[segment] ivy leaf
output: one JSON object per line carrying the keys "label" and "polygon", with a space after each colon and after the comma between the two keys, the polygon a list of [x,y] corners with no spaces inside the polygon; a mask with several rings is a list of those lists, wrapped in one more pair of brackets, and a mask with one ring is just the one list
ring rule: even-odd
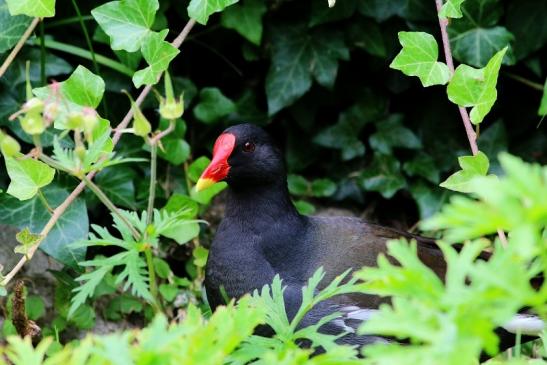
{"label": "ivy leaf", "polygon": [[420,176],[426,179],[435,184],[439,183],[439,170],[436,166],[434,161],[432,157],[428,154],[421,152],[412,159],[404,163],[403,168],[406,173],[411,176]]}
{"label": "ivy leaf", "polygon": [[105,90],[105,84],[103,80],[100,76],[96,75],[83,66],[79,65],[66,81],[61,82],[57,85],[60,95],[55,92],[52,86],[47,86],[33,89],[34,95],[43,100],[56,100],[61,97],[63,101],[60,105],[59,116],[55,122],[55,128],[60,129],[65,129],[66,118],[69,112],[74,112],[79,111],[84,107],[89,107],[93,109],[97,108],[101,101]]}
{"label": "ivy leaf", "polygon": [[213,87],[205,87],[200,92],[200,100],[193,110],[194,116],[199,120],[207,124],[211,124],[217,122],[222,118],[236,111],[236,107],[235,103],[222,94],[220,89]]}
{"label": "ivy leaf", "polygon": [[404,178],[400,173],[400,162],[391,155],[376,154],[371,165],[366,168],[361,174],[359,178],[359,183],[364,190],[371,191],[378,191],[384,198],[389,199],[399,190],[405,187],[406,183]]}
{"label": "ivy leaf", "polygon": [[313,196],[318,197],[327,197],[331,196],[336,192],[337,188],[336,183],[329,179],[315,179],[311,184],[311,189]]}
{"label": "ivy leaf", "polygon": [[308,195],[310,187],[310,183],[301,175],[289,174],[287,178],[288,188],[290,193],[294,195],[304,196]]}
{"label": "ivy leaf", "polygon": [[24,229],[16,234],[16,240],[21,244],[14,248],[14,252],[22,254],[26,256],[28,253],[29,248],[39,241],[43,237],[39,234],[35,234],[31,233],[28,227],[25,227]]}
{"label": "ivy leaf", "polygon": [[37,194],[39,189],[49,185],[52,181],[55,174],[55,170],[44,163],[40,161],[29,158],[27,159],[16,159],[5,156],[6,168],[11,181],[6,192],[20,200],[29,200]]}
{"label": "ivy leaf", "polygon": [[255,45],[260,45],[263,31],[262,18],[267,10],[267,8],[263,0],[243,0],[240,4],[230,7],[223,12],[221,18],[221,23],[224,27],[236,30],[241,35]]}
{"label": "ivy leaf", "polygon": [[348,35],[351,43],[357,47],[361,48],[370,54],[382,58],[386,58],[387,54],[386,43],[382,31],[377,23],[368,19],[363,19],[358,22],[351,22],[351,23],[348,29]]}
{"label": "ivy leaf", "polygon": [[421,148],[421,142],[415,134],[409,129],[402,125],[403,116],[400,114],[393,114],[387,118],[376,123],[377,132],[370,136],[369,141],[372,148],[379,152],[386,154],[392,154],[392,148],[403,147],[401,148],[416,149]]}
{"label": "ivy leaf", "polygon": [[145,42],[145,39],[151,31],[150,29],[154,23],[156,13],[159,8],[158,0],[122,0],[120,1],[112,1],[102,5],[92,10],[91,14],[110,38],[111,42],[111,46],[113,50],[124,50],[130,52],[135,52],[139,50]]}
{"label": "ivy leaf", "polygon": [[359,6],[359,10],[361,14],[372,17],[379,22],[382,22],[393,16],[397,15],[402,16],[406,9],[408,0],[392,0],[388,1],[382,0],[362,0],[358,2]]}
{"label": "ivy leaf", "polygon": [[10,14],[13,15],[17,15],[21,14],[26,15],[30,17],[53,17],[55,14],[55,0],[6,0]]}
{"label": "ivy leaf", "polygon": [[448,0],[442,7],[440,13],[439,11],[439,16],[445,18],[460,18],[463,16],[462,12],[460,8],[462,4],[465,0]]}
{"label": "ivy leaf", "polygon": [[209,158],[205,156],[201,156],[191,163],[189,167],[188,168],[188,177],[192,182],[196,183],[201,175],[205,169],[210,163],[211,161]]}
{"label": "ivy leaf", "polygon": [[463,64],[458,67],[447,88],[448,97],[454,103],[463,107],[473,107],[470,114],[471,121],[475,124],[479,124],[489,112],[497,99],[497,92],[496,88],[497,80],[502,61],[507,49],[507,47],[495,54],[485,67],[481,69],[477,69]]}
{"label": "ivy leaf", "polygon": [[[483,67],[494,54],[510,44],[514,37],[505,27],[500,26],[496,26],[502,14],[503,10],[502,4],[496,0],[466,0],[462,7],[464,17],[458,20],[454,20],[448,28],[453,54],[456,59],[464,63],[477,67]],[[510,50],[505,61],[509,63],[513,63],[513,56]]]}
{"label": "ivy leaf", "polygon": [[318,25],[332,22],[344,19],[351,17],[354,13],[357,7],[357,2],[351,1],[342,1],[337,4],[332,6],[326,6],[322,3],[318,1],[313,1],[311,4],[311,11],[309,25],[311,27]]}
{"label": "ivy leaf", "polygon": [[515,37],[516,41],[513,46],[515,56],[519,61],[541,48],[547,43],[547,27],[545,23],[547,16],[547,2],[543,0],[530,0],[526,1],[516,0],[509,1],[506,14],[506,24],[508,29]]}
{"label": "ivy leaf", "polygon": [[18,41],[25,31],[28,26],[31,22],[31,18],[23,15],[11,16],[8,10],[8,6],[4,0],[0,0],[0,54],[12,48]]}
{"label": "ivy leaf", "polygon": [[399,40],[403,48],[390,65],[391,68],[399,70],[405,74],[411,76],[418,76],[424,87],[435,85],[442,85],[448,82],[450,75],[449,69],[446,64],[437,61],[438,57],[438,48],[436,40],[432,35],[422,32],[398,32]]}
{"label": "ivy leaf", "polygon": [[191,0],[189,5],[187,9],[189,17],[196,20],[199,24],[205,25],[209,18],[209,16],[217,12],[220,12],[225,9],[225,8],[238,2],[238,0]]}
{"label": "ivy leaf", "polygon": [[487,157],[484,153],[479,151],[479,153],[475,156],[464,156],[458,158],[459,164],[462,169],[452,175],[446,180],[439,185],[442,187],[452,190],[465,193],[469,193],[473,191],[470,184],[471,180],[478,176],[486,176],[489,168],[489,161]]}
{"label": "ivy leaf", "polygon": [[136,209],[134,180],[137,176],[134,170],[127,166],[117,166],[108,168],[100,172],[95,179],[96,184],[98,185],[114,204],[118,206],[132,209]]}
{"label": "ivy leaf", "polygon": [[146,35],[141,50],[144,57],[149,66],[142,70],[137,71],[132,78],[134,84],[137,88],[145,84],[148,85],[152,85],[156,83],[161,73],[167,69],[172,60],[180,51],[169,43],[164,40],[168,33],[168,29],[166,29],[159,33],[153,32]]}
{"label": "ivy leaf", "polygon": [[309,33],[306,27],[302,25],[276,26],[272,32],[272,62],[266,78],[266,91],[268,103],[268,111],[271,116],[294,102],[309,90],[312,84],[312,77],[321,85],[328,88],[332,88],[338,72],[338,60],[349,60],[349,52],[345,44],[343,35],[335,31],[318,30]]}
{"label": "ivy leaf", "polygon": [[[87,236],[89,224],[85,200],[77,198],[67,209],[40,245],[40,249],[58,261],[66,265],[74,266],[77,261],[84,259],[86,249],[74,249],[68,246],[74,242],[82,239]],[[23,229],[28,227],[31,232],[40,232],[51,217],[51,213],[37,196],[29,200],[20,201],[6,194],[0,194],[0,223],[14,226]],[[69,193],[55,184],[51,184],[41,190],[50,207],[56,207],[68,197]]]}

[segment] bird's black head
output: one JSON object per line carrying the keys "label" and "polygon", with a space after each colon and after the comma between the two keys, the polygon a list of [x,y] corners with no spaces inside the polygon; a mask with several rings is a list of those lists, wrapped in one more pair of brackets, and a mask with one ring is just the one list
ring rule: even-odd
{"label": "bird's black head", "polygon": [[239,124],[226,129],[218,138],[214,145],[212,161],[201,176],[196,186],[197,190],[202,190],[219,181],[225,181],[232,187],[245,187],[267,185],[277,182],[285,182],[286,174],[282,154],[269,135],[261,128],[251,124]]}

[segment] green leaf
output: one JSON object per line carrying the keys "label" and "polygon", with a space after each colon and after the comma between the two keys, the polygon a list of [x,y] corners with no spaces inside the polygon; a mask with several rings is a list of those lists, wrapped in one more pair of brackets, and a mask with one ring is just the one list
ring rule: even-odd
{"label": "green leaf", "polygon": [[487,157],[484,153],[479,151],[479,153],[475,156],[464,156],[458,158],[459,164],[462,169],[452,175],[439,186],[452,190],[466,193],[473,192],[470,182],[477,176],[486,176],[489,168],[489,161]]}
{"label": "green leaf", "polygon": [[[502,4],[496,0],[466,0],[462,8],[464,17],[453,21],[448,28],[453,55],[456,59],[464,63],[477,67],[483,67],[494,54],[505,47],[507,47],[514,37],[505,27],[500,26],[496,26],[503,12]],[[514,62],[511,49],[509,50],[506,59],[509,64]]]}
{"label": "green leaf", "polygon": [[405,187],[406,183],[404,178],[400,172],[400,162],[391,155],[375,154],[373,161],[361,174],[359,178],[359,183],[365,191],[378,191],[386,200],[394,196],[397,191]]}
{"label": "green leaf", "polygon": [[310,203],[303,200],[297,200],[299,201],[294,201],[294,204],[298,212],[303,215],[309,215],[314,214],[316,210],[314,205]]}
{"label": "green leaf", "polygon": [[317,179],[312,182],[311,187],[312,195],[318,197],[327,197],[331,196],[336,192],[337,188],[336,183],[329,179]]}
{"label": "green leaf", "polygon": [[238,4],[227,9],[222,14],[221,19],[221,23],[224,27],[236,30],[239,34],[254,44],[260,45],[263,31],[262,18],[267,10],[265,3],[261,0],[243,0]]}
{"label": "green leaf", "polygon": [[358,2],[359,6],[359,10],[361,14],[375,18],[379,23],[395,15],[403,16],[406,8],[408,0],[392,0],[388,1],[382,0],[362,0]]}
{"label": "green leaf", "polygon": [[402,125],[403,116],[400,114],[393,114],[387,118],[376,123],[377,128],[377,132],[370,136],[369,141],[372,148],[381,153],[386,154],[392,154],[392,148],[399,148],[418,149],[422,147],[421,141],[418,138],[411,130]]}
{"label": "green leaf", "polygon": [[171,302],[173,301],[180,290],[179,289],[176,285],[172,284],[161,284],[159,287],[159,291],[162,296],[167,302]]}
{"label": "green leaf", "polygon": [[183,244],[198,236],[200,231],[199,224],[193,220],[181,219],[179,223],[175,223],[168,229],[163,230],[159,233],[166,237],[170,238],[174,240],[179,244]]}
{"label": "green leaf", "polygon": [[10,15],[17,15],[22,14],[26,15],[30,17],[53,17],[55,14],[55,0],[6,0],[9,9]]}
{"label": "green leaf", "polygon": [[110,167],[105,169],[99,173],[95,179],[95,182],[115,205],[126,208],[132,209],[136,209],[135,194],[135,188],[134,179],[138,176],[133,169],[127,166],[123,166]]}
{"label": "green leaf", "polygon": [[29,158],[23,159],[17,159],[4,156],[7,172],[11,180],[10,184],[6,192],[20,200],[29,200],[37,194],[39,189],[49,185],[53,180],[56,171],[44,163],[40,161]]}
{"label": "green leaf", "polygon": [[112,1],[102,5],[92,10],[91,13],[101,27],[110,38],[111,42],[111,46],[113,50],[124,50],[130,52],[135,52],[139,50],[146,41],[146,37],[151,33],[150,29],[154,23],[156,13],[159,8],[159,4],[157,0],[122,0],[120,1]]}
{"label": "green leaf", "polygon": [[409,190],[417,205],[420,213],[420,219],[424,219],[429,218],[440,211],[442,207],[446,204],[450,195],[450,191],[446,189],[443,189],[437,186],[431,186],[431,184],[427,184],[422,181],[418,181],[418,182],[410,184]]}
{"label": "green leaf", "polygon": [[154,267],[156,272],[159,277],[163,279],[167,279],[171,273],[171,270],[168,263],[164,260],[160,258],[154,256],[153,261]]}
{"label": "green leaf", "polygon": [[227,184],[224,182],[219,182],[208,188],[202,191],[198,192],[194,189],[191,190],[190,195],[192,199],[201,204],[209,204],[212,198],[214,197],[227,187]]}
{"label": "green leaf", "polygon": [[387,52],[386,43],[381,29],[377,23],[368,19],[363,19],[358,22],[351,22],[351,23],[348,29],[348,34],[350,42],[355,46],[360,48],[372,55],[382,58],[387,58]]}
{"label": "green leaf", "polygon": [[238,2],[238,0],[191,0],[187,8],[189,17],[196,20],[199,23],[205,25],[212,14],[223,11],[225,8]]}
{"label": "green leaf", "polygon": [[15,16],[9,15],[8,6],[4,0],[0,0],[0,54],[12,48],[16,44],[31,22],[31,18],[23,15]]}
{"label": "green leaf", "polygon": [[105,90],[105,84],[102,78],[96,75],[80,64],[67,80],[57,84],[58,92],[51,86],[47,86],[33,89],[34,95],[43,100],[56,100],[62,98],[60,105],[59,116],[55,122],[55,128],[61,129],[65,129],[66,118],[69,112],[77,112],[81,111],[83,107],[97,108],[101,101]]}
{"label": "green leaf", "polygon": [[201,175],[205,169],[210,163],[211,161],[208,157],[204,156],[201,156],[191,163],[188,168],[188,177],[192,182],[196,183]]}
{"label": "green leaf", "polygon": [[[85,249],[75,249],[69,246],[73,242],[83,239],[87,236],[89,223],[85,201],[78,197],[61,216],[50,232],[41,243],[40,248],[55,259],[64,264],[74,266],[77,261],[82,260],[85,256]],[[50,211],[45,207],[43,202],[36,196],[30,200],[20,201],[6,194],[0,194],[0,223],[14,226],[23,229],[28,227],[31,232],[40,232],[51,217]],[[55,208],[68,197],[69,193],[55,184],[51,184],[41,190],[50,207]]]}
{"label": "green leaf", "polygon": [[540,106],[538,110],[538,115],[543,116],[547,115],[547,78],[544,85],[544,87],[543,94],[541,99]]}
{"label": "green leaf", "polygon": [[325,6],[325,4],[319,1],[313,1],[311,4],[311,9],[309,25],[311,27],[323,24],[337,21],[351,17],[354,13],[357,7],[357,2],[351,1],[342,1],[338,2],[335,6],[329,7]]}
{"label": "green leaf", "polygon": [[161,144],[163,148],[158,149],[158,156],[174,165],[179,165],[186,161],[190,155],[190,147],[187,142],[183,139],[168,135],[161,140]]}
{"label": "green leaf", "polygon": [[439,11],[439,16],[445,18],[460,18],[463,16],[462,12],[460,8],[462,4],[465,0],[447,0],[445,4],[442,7],[440,13]]}
{"label": "green leaf", "polygon": [[16,234],[16,240],[21,244],[15,247],[14,252],[22,254],[26,256],[28,253],[28,249],[39,241],[43,237],[39,234],[35,234],[31,233],[28,227],[25,227],[24,229]]}
{"label": "green leaf", "polygon": [[25,301],[25,308],[28,318],[35,321],[44,316],[45,312],[45,306],[44,302],[40,296],[34,295],[28,295]]}
{"label": "green leaf", "polygon": [[197,246],[193,251],[193,255],[194,259],[193,262],[197,267],[201,267],[201,268],[205,267],[207,260],[209,252],[207,249],[202,246]]}
{"label": "green leaf", "polygon": [[547,17],[547,2],[540,0],[530,0],[526,1],[516,0],[511,0],[508,5],[506,15],[506,25],[509,31],[514,35],[515,39],[513,47],[516,59],[520,60],[543,47],[547,42],[547,28],[544,21]]}
{"label": "green leaf", "polygon": [[420,176],[426,179],[435,184],[439,184],[439,170],[436,165],[432,157],[428,154],[420,152],[412,159],[404,163],[403,168],[406,173],[411,176]]}
{"label": "green leaf", "polygon": [[236,111],[235,103],[222,94],[221,90],[215,87],[205,87],[200,92],[200,100],[193,110],[194,116],[199,120],[207,124],[212,124],[218,121],[222,118]]}
{"label": "green leaf", "polygon": [[309,192],[310,186],[309,182],[301,175],[289,174],[287,178],[289,192],[294,195],[306,196]]}
{"label": "green leaf", "polygon": [[475,124],[481,123],[485,116],[489,113],[497,98],[497,93],[496,86],[501,63],[507,49],[506,47],[494,55],[485,67],[481,69],[477,69],[463,64],[458,67],[447,88],[448,97],[454,103],[463,107],[473,107],[470,114],[471,122]]}
{"label": "green leaf", "polygon": [[197,216],[199,211],[199,207],[197,203],[189,197],[185,195],[174,193],[169,199],[163,209],[168,212],[180,214],[184,218],[192,219]]}
{"label": "green leaf", "polygon": [[312,84],[312,77],[321,85],[328,88],[332,88],[336,79],[338,68],[338,60],[349,60],[349,53],[341,33],[334,31],[317,30],[308,33],[308,29],[302,25],[276,26],[272,31],[272,62],[266,78],[266,91],[268,102],[268,111],[271,116],[294,102],[309,90]]}
{"label": "green leaf", "polygon": [[446,64],[437,61],[438,57],[438,48],[436,40],[432,35],[422,32],[398,32],[399,40],[403,48],[390,65],[390,67],[401,71],[406,75],[419,77],[424,87],[435,85],[443,85],[448,82],[450,75],[449,69]]}
{"label": "green leaf", "polygon": [[149,66],[144,69],[138,71],[134,74],[132,79],[134,84],[137,88],[143,85],[151,85],[156,84],[162,72],[164,72],[168,67],[170,63],[180,51],[169,43],[164,40],[168,33],[167,29],[159,33],[153,32],[146,35],[143,41],[141,50],[144,57]]}

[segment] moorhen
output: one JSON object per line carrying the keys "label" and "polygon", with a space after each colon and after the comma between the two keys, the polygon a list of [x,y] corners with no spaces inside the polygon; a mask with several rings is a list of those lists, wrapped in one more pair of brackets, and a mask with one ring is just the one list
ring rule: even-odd
{"label": "moorhen", "polygon": [[[386,240],[404,237],[416,239],[419,258],[438,275],[444,277],[446,266],[442,253],[433,240],[369,223],[355,217],[337,217],[305,216],[298,213],[290,199],[283,155],[270,136],[261,128],[251,124],[240,124],[226,129],[215,142],[212,160],[197,182],[196,190],[202,190],[219,181],[226,181],[228,185],[225,215],[212,242],[206,267],[205,286],[208,300],[212,310],[225,302],[225,296],[237,298],[271,283],[275,275],[279,274],[286,288],[284,295],[286,311],[290,320],[296,313],[301,303],[302,288],[317,269],[322,266],[327,274],[321,283],[327,283],[349,268],[358,269],[364,266],[376,266],[378,255],[387,251]],[[386,340],[380,337],[356,335],[356,329],[362,320],[369,318],[381,302],[381,298],[371,295],[342,295],[320,303],[307,314],[299,326],[304,327],[314,324],[321,318],[335,311],[342,313],[341,317],[321,327],[322,332],[333,334],[347,333],[339,342],[360,345]],[[510,346],[502,339],[501,347]]]}

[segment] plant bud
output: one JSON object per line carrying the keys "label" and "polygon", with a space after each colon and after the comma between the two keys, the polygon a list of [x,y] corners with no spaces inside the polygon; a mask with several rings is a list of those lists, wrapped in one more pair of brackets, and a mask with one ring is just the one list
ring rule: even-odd
{"label": "plant bud", "polygon": [[175,98],[169,99],[163,99],[160,105],[160,114],[164,119],[173,120],[179,118],[183,115],[184,109],[184,104],[182,94],[177,102]]}
{"label": "plant bud", "polygon": [[22,128],[27,134],[32,135],[39,135],[43,133],[45,129],[44,121],[41,113],[37,112],[33,113],[29,112],[24,115],[24,116],[19,118]]}
{"label": "plant bud", "polygon": [[0,139],[0,150],[4,156],[9,157],[11,157],[15,155],[20,152],[20,146],[18,142],[12,137],[8,135],[3,135]]}
{"label": "plant bud", "polygon": [[82,129],[84,125],[84,117],[83,113],[79,112],[72,112],[68,114],[67,119],[67,128],[71,130]]}
{"label": "plant bud", "polygon": [[52,121],[56,119],[58,117],[59,113],[59,108],[58,103],[54,102],[56,103],[49,103],[45,105],[44,110],[44,118],[48,121]]}
{"label": "plant bud", "polygon": [[144,137],[150,133],[151,131],[151,125],[144,115],[140,110],[136,110],[134,115],[133,124],[134,134],[138,136]]}
{"label": "plant bud", "polygon": [[84,116],[83,121],[84,131],[85,133],[87,138],[89,139],[98,124],[99,120],[98,116],[95,110],[91,109],[84,109]]}
{"label": "plant bud", "polygon": [[35,97],[34,97],[25,102],[25,103],[22,108],[24,112],[29,113],[41,113],[44,109],[44,102],[41,100]]}

